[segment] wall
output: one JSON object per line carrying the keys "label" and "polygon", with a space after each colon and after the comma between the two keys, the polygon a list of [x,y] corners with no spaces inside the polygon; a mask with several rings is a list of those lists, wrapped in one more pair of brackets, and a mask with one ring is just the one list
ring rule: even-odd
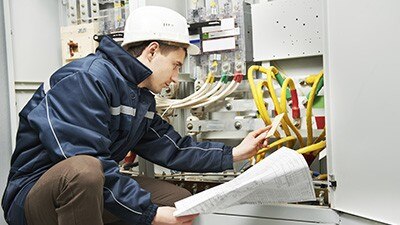
{"label": "wall", "polygon": [[[3,4],[3,0],[0,0],[0,129],[0,170],[0,195],[2,196],[6,183],[7,176],[8,174],[11,155],[11,149],[10,120],[9,91],[8,84],[7,61],[6,54],[5,29]],[[3,215],[3,211],[4,210],[0,209],[0,225],[6,225]]]}

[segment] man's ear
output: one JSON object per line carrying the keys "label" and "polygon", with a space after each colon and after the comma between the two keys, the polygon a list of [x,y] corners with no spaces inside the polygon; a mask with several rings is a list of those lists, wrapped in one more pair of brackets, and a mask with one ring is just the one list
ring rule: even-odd
{"label": "man's ear", "polygon": [[150,63],[151,60],[152,62],[152,60],[156,54],[156,53],[159,48],[160,47],[158,42],[151,42],[146,48],[146,56]]}

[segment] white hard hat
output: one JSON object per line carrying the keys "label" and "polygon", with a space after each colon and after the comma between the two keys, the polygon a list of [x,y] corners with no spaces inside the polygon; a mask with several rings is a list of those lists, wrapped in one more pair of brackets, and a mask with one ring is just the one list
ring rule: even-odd
{"label": "white hard hat", "polygon": [[189,35],[187,21],[182,15],[168,8],[156,6],[145,6],[137,9],[130,13],[125,25],[123,47],[131,43],[153,40],[168,41],[177,43],[188,44],[187,52],[192,55],[199,54],[200,50],[197,46],[190,43],[189,40]]}

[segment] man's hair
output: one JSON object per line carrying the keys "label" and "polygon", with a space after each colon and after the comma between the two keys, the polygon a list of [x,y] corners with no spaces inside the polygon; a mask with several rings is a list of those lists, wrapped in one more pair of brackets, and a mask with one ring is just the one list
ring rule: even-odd
{"label": "man's hair", "polygon": [[165,56],[169,54],[169,53],[177,50],[181,48],[185,51],[185,56],[187,56],[187,48],[190,46],[187,44],[180,43],[165,41],[151,40],[149,41],[144,41],[140,42],[132,43],[125,47],[129,53],[135,57],[136,58],[140,56],[145,48],[152,42],[156,42],[159,43],[160,49],[161,54],[165,55]]}

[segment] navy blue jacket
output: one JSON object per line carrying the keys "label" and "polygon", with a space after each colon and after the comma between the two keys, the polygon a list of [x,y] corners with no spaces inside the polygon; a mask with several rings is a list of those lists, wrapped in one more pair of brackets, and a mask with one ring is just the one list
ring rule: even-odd
{"label": "navy blue jacket", "polygon": [[76,155],[90,155],[99,159],[103,166],[105,178],[104,191],[104,207],[118,217],[133,224],[151,224],[158,206],[151,202],[149,193],[139,187],[136,181],[120,174],[118,164],[131,149],[145,159],[168,168],[181,171],[216,172],[232,168],[232,148],[216,142],[195,142],[189,137],[181,137],[172,127],[155,113],[155,98],[147,89],[137,88],[138,84],[151,75],[151,71],[128,53],[110,38],[106,37],[102,40],[96,53],[70,63],[54,73],[46,84],[41,85],[19,115],[20,119],[16,148],[13,154],[8,182],[2,201],[6,221],[10,224],[20,225],[25,224],[24,203],[27,194],[41,175],[58,162]]}

